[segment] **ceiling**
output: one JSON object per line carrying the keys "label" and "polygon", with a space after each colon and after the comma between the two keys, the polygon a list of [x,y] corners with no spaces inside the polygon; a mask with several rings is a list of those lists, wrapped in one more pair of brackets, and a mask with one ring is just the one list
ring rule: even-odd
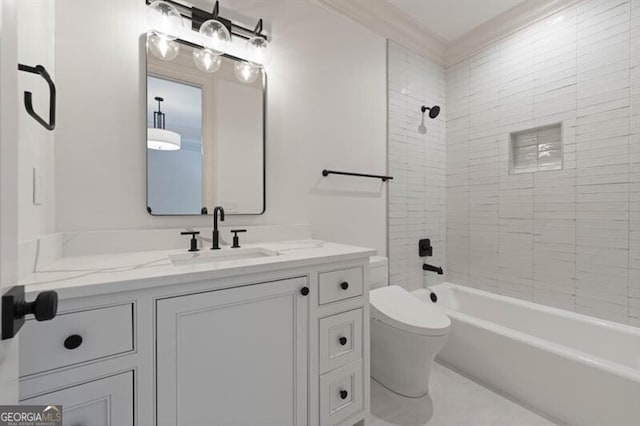
{"label": "ceiling", "polygon": [[437,35],[447,43],[451,43],[478,26],[527,0],[386,0],[402,12],[416,21],[425,29]]}

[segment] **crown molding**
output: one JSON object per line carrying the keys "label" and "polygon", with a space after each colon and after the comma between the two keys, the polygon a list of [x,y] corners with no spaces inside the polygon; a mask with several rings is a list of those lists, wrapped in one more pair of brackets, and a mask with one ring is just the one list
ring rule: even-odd
{"label": "crown molding", "polygon": [[415,20],[385,0],[314,0],[316,3],[350,18],[376,33],[396,42],[411,50],[446,66],[453,65],[520,30],[547,18],[578,3],[583,0],[544,0],[526,1],[483,23],[453,42],[448,42],[425,28]]}
{"label": "crown molding", "polygon": [[415,20],[385,0],[315,0],[316,3],[350,18],[376,33],[396,42],[417,53],[443,64],[446,50],[446,41],[432,32],[426,29]]}
{"label": "crown molding", "polygon": [[460,38],[449,44],[444,57],[444,63],[448,66],[455,64],[480,51],[492,44],[511,35],[520,30],[536,23],[579,3],[582,0],[539,0],[535,1],[526,1],[483,23]]}

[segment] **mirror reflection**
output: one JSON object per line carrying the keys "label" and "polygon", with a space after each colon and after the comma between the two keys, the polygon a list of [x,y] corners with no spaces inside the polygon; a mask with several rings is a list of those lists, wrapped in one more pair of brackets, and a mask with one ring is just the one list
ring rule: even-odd
{"label": "mirror reflection", "polygon": [[148,211],[153,215],[188,215],[211,214],[215,205],[223,205],[229,214],[260,214],[264,212],[264,97],[266,77],[262,69],[258,78],[252,83],[238,77],[242,72],[242,62],[226,56],[212,58],[220,63],[219,67],[201,67],[203,58],[199,57],[200,49],[182,46],[179,56],[170,62],[161,60],[151,54],[147,54],[147,193]]}

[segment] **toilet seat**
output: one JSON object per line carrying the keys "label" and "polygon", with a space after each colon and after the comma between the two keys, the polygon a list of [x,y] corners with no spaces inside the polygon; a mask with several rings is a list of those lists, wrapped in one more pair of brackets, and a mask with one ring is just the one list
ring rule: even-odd
{"label": "toilet seat", "polygon": [[427,336],[442,336],[448,334],[451,322],[447,315],[438,307],[424,302],[420,300],[399,286],[389,286],[370,291],[370,297],[371,317],[395,328],[411,333]]}

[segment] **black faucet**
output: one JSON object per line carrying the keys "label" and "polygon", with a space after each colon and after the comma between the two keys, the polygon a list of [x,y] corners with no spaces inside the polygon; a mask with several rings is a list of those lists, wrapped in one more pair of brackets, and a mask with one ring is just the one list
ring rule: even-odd
{"label": "black faucet", "polygon": [[438,267],[427,264],[423,264],[423,270],[426,271],[435,272],[439,275],[443,275],[443,271],[442,267]]}
{"label": "black faucet", "polygon": [[213,226],[212,241],[212,245],[211,249],[216,250],[220,249],[219,242],[218,219],[218,213],[220,213],[220,220],[224,222],[224,210],[222,206],[218,206],[214,208],[213,218],[214,218]]}

